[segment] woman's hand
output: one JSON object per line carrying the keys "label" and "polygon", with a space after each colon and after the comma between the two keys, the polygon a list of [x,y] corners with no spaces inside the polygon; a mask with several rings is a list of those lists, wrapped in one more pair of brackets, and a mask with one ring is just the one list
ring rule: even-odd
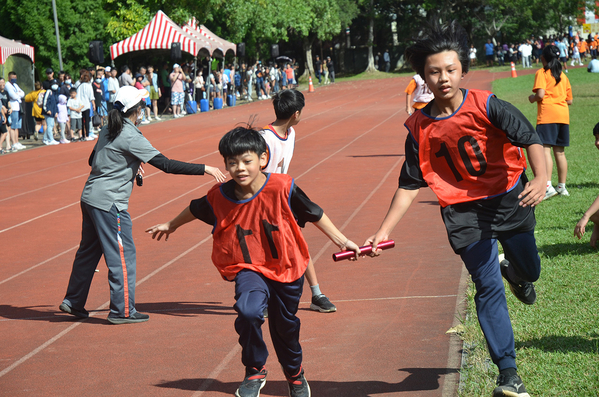
{"label": "woman's hand", "polygon": [[585,228],[589,220],[589,219],[585,214],[579,221],[576,225],[574,231],[574,235],[579,239],[583,238],[582,237],[585,233]]}
{"label": "woman's hand", "polygon": [[214,177],[216,181],[221,183],[225,181],[226,177],[218,168],[205,165],[205,173],[210,175]]}

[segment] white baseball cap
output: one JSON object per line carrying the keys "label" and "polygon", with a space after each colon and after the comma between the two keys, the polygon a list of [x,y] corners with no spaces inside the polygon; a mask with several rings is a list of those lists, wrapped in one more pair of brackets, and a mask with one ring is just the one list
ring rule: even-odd
{"label": "white baseball cap", "polygon": [[[120,110],[125,113],[144,99],[150,95],[146,89],[138,89],[132,86],[124,86],[119,89],[116,95],[115,102],[119,102],[124,106]],[[115,108],[119,108],[118,104]]]}
{"label": "white baseball cap", "polygon": [[173,69],[181,67],[180,66],[180,65],[176,63],[173,65]]}
{"label": "white baseball cap", "polygon": [[112,70],[110,66],[106,66],[104,70],[106,71],[104,72],[110,72]]}

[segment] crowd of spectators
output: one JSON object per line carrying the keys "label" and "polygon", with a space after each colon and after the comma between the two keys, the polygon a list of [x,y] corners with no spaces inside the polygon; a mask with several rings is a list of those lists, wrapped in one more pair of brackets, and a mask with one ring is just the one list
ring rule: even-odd
{"label": "crowd of spectators", "polygon": [[[120,71],[110,66],[81,69],[75,79],[68,73],[61,71],[57,73],[51,68],[45,70],[45,79],[35,82],[35,89],[26,95],[18,85],[16,73],[11,72],[8,82],[0,78],[0,142],[1,154],[26,148],[19,141],[19,133],[24,115],[24,102],[31,102],[33,106],[31,111],[35,124],[33,138],[47,145],[66,144],[77,141],[91,141],[97,138],[96,134],[107,121],[106,116],[113,106],[120,87],[132,86],[149,91],[142,124],[147,124],[168,114],[175,118],[183,117],[189,112],[195,112],[197,107],[188,106],[190,101],[195,101],[198,106],[202,100],[208,101],[209,107],[214,108],[214,100],[222,97],[222,106],[227,106],[231,97],[248,101],[269,99],[272,94],[284,89],[297,87],[298,64],[288,57],[285,62],[272,62],[266,65],[259,61],[252,64],[229,64],[222,61],[193,63],[171,64],[165,63],[155,70],[152,65],[139,66],[134,70],[127,65],[121,66]],[[325,83],[334,82],[334,65],[329,57],[319,69],[319,80],[324,76]]]}
{"label": "crowd of spectators", "polygon": [[[597,49],[599,45],[599,33],[584,36],[579,32],[572,32],[571,34],[544,36],[535,37],[534,35],[519,42],[509,43],[494,42],[489,38],[484,46],[485,61],[487,66],[492,66],[496,64],[502,66],[511,62],[517,63],[521,63],[523,68],[531,68],[535,65],[539,64],[542,52],[544,47],[549,44],[556,45],[560,51],[560,59],[566,73],[568,62],[571,66],[580,65],[597,59]],[[476,66],[477,58],[477,49],[472,45],[470,51],[470,57],[471,67]]]}

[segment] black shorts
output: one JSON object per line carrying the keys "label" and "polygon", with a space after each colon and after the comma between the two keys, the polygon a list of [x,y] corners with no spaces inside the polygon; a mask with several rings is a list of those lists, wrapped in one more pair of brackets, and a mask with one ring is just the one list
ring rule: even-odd
{"label": "black shorts", "polygon": [[34,116],[34,118],[36,121],[37,122],[43,122],[45,119],[43,116],[40,118]]}
{"label": "black shorts", "polygon": [[567,61],[567,57],[560,57],[560,62],[562,63],[566,63]]}
{"label": "black shorts", "polygon": [[545,145],[552,146],[565,147],[569,146],[569,124],[550,123],[552,124],[537,124],[536,130],[544,146]]}
{"label": "black shorts", "polygon": [[6,125],[7,124],[0,124],[0,134],[3,134],[8,132]]}
{"label": "black shorts", "polygon": [[494,59],[494,55],[486,55],[486,60],[489,61],[493,61]]}

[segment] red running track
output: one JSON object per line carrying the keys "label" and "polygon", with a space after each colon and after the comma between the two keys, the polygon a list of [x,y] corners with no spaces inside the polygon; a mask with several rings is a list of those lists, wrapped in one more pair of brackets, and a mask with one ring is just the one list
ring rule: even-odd
{"label": "red running track", "polygon": [[[79,198],[89,171],[87,160],[94,143],[83,143],[38,148],[0,157],[0,396],[92,396],[113,395],[232,396],[244,374],[234,328],[233,285],[222,280],[210,261],[211,246],[210,227],[198,221],[180,229],[168,242],[155,242],[142,232],[148,226],[171,219],[193,199],[205,194],[214,181],[209,177],[171,176],[147,166],[144,187],[134,189],[130,205],[138,256],[136,301],[138,310],[152,315],[148,323],[114,326],[106,321],[109,294],[106,267],[101,261],[86,306],[93,316],[81,321],[57,311],[65,292],[81,229]],[[459,318],[464,277],[462,262],[450,250],[433,193],[425,188],[392,235],[398,245],[380,257],[334,263],[330,257],[336,248],[311,224],[304,229],[322,289],[338,307],[337,313],[321,314],[309,310],[310,291],[306,285],[299,315],[302,321],[301,341],[304,351],[304,365],[314,396],[454,396],[460,360],[460,340],[444,334]],[[289,173],[347,236],[360,244],[379,227],[394,193],[403,156],[406,77],[384,80],[338,83],[308,94],[302,121],[297,127],[297,143]],[[217,148],[220,137],[231,128],[256,116],[255,126],[263,126],[274,119],[269,100],[142,127],[143,134],[167,157],[223,167]],[[287,396],[285,381],[271,347],[268,381],[262,396]],[[493,74],[476,71],[465,76],[464,87],[489,89]]]}

